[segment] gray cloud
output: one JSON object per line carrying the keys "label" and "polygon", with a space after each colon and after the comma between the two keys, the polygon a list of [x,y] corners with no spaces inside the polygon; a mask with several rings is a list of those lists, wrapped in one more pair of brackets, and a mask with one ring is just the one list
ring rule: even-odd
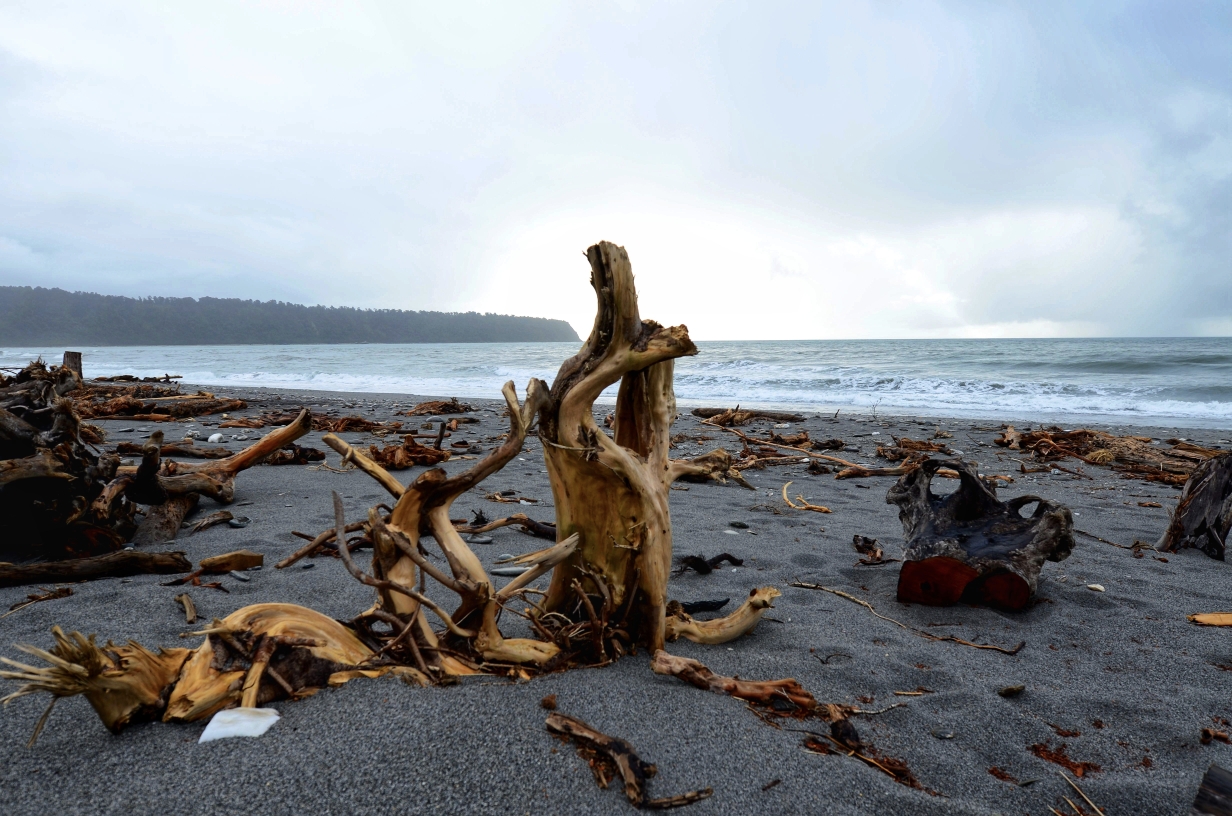
{"label": "gray cloud", "polygon": [[[865,3],[529,5],[463,9],[379,2],[334,9],[216,4],[200,9],[76,3],[0,8],[0,281],[129,294],[223,295],[346,305],[514,311],[563,318],[587,330],[591,307],[580,250],[600,237],[627,244],[638,272],[646,315],[689,324],[700,338],[1023,334],[1232,332],[1232,13],[1222,4],[1027,4],[869,2]],[[752,289],[768,297],[737,308],[731,294]]]}

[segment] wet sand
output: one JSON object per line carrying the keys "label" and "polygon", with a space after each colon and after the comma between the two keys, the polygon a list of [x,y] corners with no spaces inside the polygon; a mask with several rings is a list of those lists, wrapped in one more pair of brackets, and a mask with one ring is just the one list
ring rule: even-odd
{"label": "wet sand", "polygon": [[[796,678],[820,700],[877,709],[902,701],[906,706],[856,721],[862,737],[885,755],[903,760],[933,795],[901,785],[852,757],[811,755],[802,748],[803,734],[767,726],[739,702],[651,673],[644,652],[602,669],[573,671],[521,683],[476,677],[450,688],[414,689],[394,680],[360,680],[297,703],[276,703],[283,718],[263,737],[196,744],[204,725],[137,725],[113,737],[80,697],[60,702],[36,746],[24,747],[46,699],[24,698],[0,714],[0,800],[5,814],[80,813],[618,813],[632,810],[618,789],[599,790],[584,762],[546,733],[540,698],[556,693],[560,709],[630,743],[660,770],[649,786],[652,797],[712,786],[715,794],[686,813],[1046,813],[1074,793],[1031,747],[1039,744],[1101,767],[1080,780],[1085,791],[1110,814],[1185,814],[1208,765],[1232,766],[1232,745],[1199,743],[1199,730],[1232,720],[1232,648],[1224,631],[1190,625],[1189,612],[1232,610],[1232,571],[1198,551],[1141,557],[1081,535],[1069,560],[1044,566],[1036,605],[1021,613],[902,605],[895,600],[897,565],[857,567],[852,535],[875,537],[893,559],[904,541],[896,509],[884,502],[892,477],[837,481],[796,464],[745,473],[756,489],[693,483],[671,494],[676,555],[734,553],[745,566],[673,577],[669,596],[684,601],[731,598],[730,611],[754,586],[775,585],[784,595],[752,635],[722,646],[671,643],[669,651],[701,660],[717,672],[749,679]],[[257,467],[239,475],[233,512],[253,519],[247,528],[216,527],[162,547],[186,551],[192,561],[244,547],[264,553],[267,565],[246,583],[224,576],[229,593],[200,588],[189,590],[205,621],[258,601],[291,601],[346,620],[371,605],[372,595],[331,558],[312,559],[279,571],[272,566],[302,544],[290,531],[314,533],[333,525],[329,491],[338,490],[352,520],[388,497],[369,476],[299,466]],[[1033,493],[1069,505],[1079,530],[1122,544],[1157,540],[1180,491],[1121,477],[1107,468],[1082,466],[1089,479],[1065,474],[1021,475],[1014,454],[992,446],[999,422],[838,415],[791,425],[815,438],[840,437],[859,450],[838,455],[875,465],[874,446],[891,435],[926,439],[938,427],[954,434],[947,442],[989,473],[1013,475],[1001,498]],[[74,584],[74,596],[32,605],[0,620],[0,654],[24,660],[11,644],[49,645],[51,625],[154,646],[183,645],[184,616],[161,575]],[[457,517],[479,509],[494,519],[514,508],[483,499],[486,493],[512,488],[540,503],[515,508],[543,521],[554,515],[538,442],[532,437],[521,456],[455,504]],[[419,397],[230,389],[258,410],[299,406],[387,421]],[[1027,643],[1015,656],[924,639],[832,594],[788,587],[796,579],[848,591],[884,614],[928,631],[1007,647]],[[484,563],[540,548],[543,542],[507,527],[475,549]],[[677,448],[676,456],[694,456],[721,444],[736,452],[740,441],[684,415],[672,432],[713,438]],[[487,451],[504,430],[498,402],[473,401],[483,422],[458,432]],[[1105,428],[1229,447],[1227,431]],[[106,419],[110,442],[140,439],[156,426]],[[834,510],[828,515],[790,510],[780,489],[790,479],[791,491]],[[4,610],[34,588],[0,589]],[[367,446],[375,436],[345,432],[344,439]],[[1026,690],[1004,699],[997,689],[1020,683]],[[505,616],[506,635],[520,634],[517,620]],[[326,450],[317,432],[300,441]],[[457,458],[444,466],[452,472],[471,464]],[[395,473],[407,483],[424,468]],[[217,508],[203,498],[197,518]],[[214,417],[192,427],[211,431]],[[1006,417],[1019,428],[1031,418]]]}

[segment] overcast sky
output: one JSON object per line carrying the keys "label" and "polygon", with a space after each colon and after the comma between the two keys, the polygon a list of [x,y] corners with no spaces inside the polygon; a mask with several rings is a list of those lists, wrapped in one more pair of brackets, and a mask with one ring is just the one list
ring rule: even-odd
{"label": "overcast sky", "polygon": [[132,295],[221,296],[369,307],[492,311],[564,318],[585,335],[594,314],[584,249],[601,238],[625,245],[637,274],[643,317],[689,325],[695,339],[1176,334],[1232,334],[1232,3],[1172,0],[1149,3],[837,2],[405,3],[110,3],[0,0],[0,282]]}

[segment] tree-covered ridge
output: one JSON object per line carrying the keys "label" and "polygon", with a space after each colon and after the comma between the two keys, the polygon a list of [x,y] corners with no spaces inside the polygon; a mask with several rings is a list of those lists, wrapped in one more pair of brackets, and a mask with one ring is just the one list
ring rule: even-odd
{"label": "tree-covered ridge", "polygon": [[564,320],[469,312],[457,313],[309,306],[280,302],[211,298],[134,298],[33,287],[0,286],[0,345],[162,345],[479,342],[518,342],[579,341],[576,333]]}

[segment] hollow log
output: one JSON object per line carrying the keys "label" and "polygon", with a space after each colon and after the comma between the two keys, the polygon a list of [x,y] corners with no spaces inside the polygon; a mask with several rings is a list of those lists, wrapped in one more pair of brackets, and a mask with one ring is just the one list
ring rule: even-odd
{"label": "hollow log", "polygon": [[1198,548],[1212,558],[1224,560],[1228,535],[1232,525],[1232,452],[1208,459],[1198,466],[1185,484],[1177,508],[1155,549],[1166,552],[1176,552],[1184,548]]}
{"label": "hollow log", "polygon": [[[1074,546],[1072,514],[1068,508],[1035,496],[1021,496],[1004,503],[996,497],[994,484],[980,478],[974,464],[960,460],[947,461],[928,459],[889,489],[886,502],[897,505],[907,543],[897,591],[899,601],[948,606],[961,600],[1016,611],[1026,607],[1037,586],[1038,577],[1044,561],[1061,561],[1068,557]],[[940,497],[931,492],[931,480],[943,466],[957,471],[961,484],[952,494]],[[1037,506],[1031,517],[1021,517],[1020,509],[1035,502]]]}
{"label": "hollow log", "polygon": [[98,556],[60,561],[19,565],[8,563],[0,563],[0,587],[6,587],[48,582],[64,582],[83,581],[114,577],[126,577],[143,574],[171,574],[191,571],[191,565],[181,552],[163,552],[155,553],[132,550],[122,550]]}
{"label": "hollow log", "polygon": [[[672,557],[671,521],[667,504],[671,481],[692,469],[669,461],[669,435],[676,408],[672,382],[674,359],[698,353],[684,326],[668,327],[640,318],[631,266],[624,248],[603,241],[587,250],[599,307],[591,333],[579,352],[562,366],[552,386],[550,403],[540,411],[540,436],[556,508],[558,536],[580,535],[576,554],[554,571],[543,610],[570,613],[577,601],[572,582],[580,582],[590,592],[601,593],[600,581],[610,587],[613,606],[630,610],[624,622],[634,639],[656,649],[664,645],[666,592]],[[604,389],[619,381],[613,438],[601,431],[594,421],[593,403]]]}

